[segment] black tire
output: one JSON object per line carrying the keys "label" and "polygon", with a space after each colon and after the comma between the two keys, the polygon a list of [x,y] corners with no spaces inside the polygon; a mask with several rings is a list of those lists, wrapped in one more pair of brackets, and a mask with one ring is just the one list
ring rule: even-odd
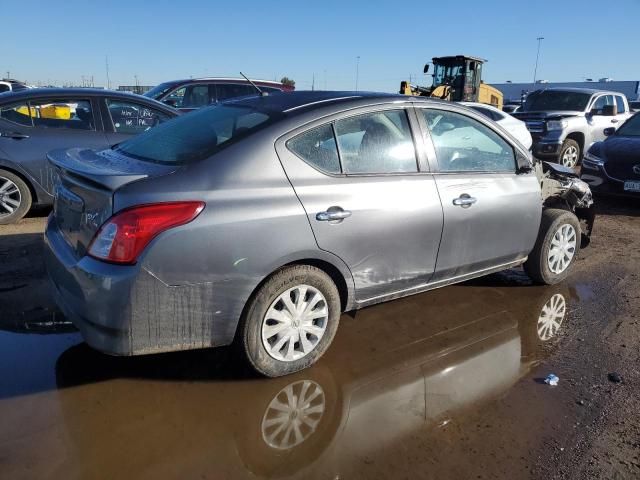
{"label": "black tire", "polygon": [[[306,368],[315,363],[327,350],[333,339],[337,330],[340,316],[340,297],[337,287],[328,275],[318,268],[307,265],[295,265],[283,269],[272,275],[260,288],[249,302],[239,326],[240,330],[238,339],[248,362],[258,373],[268,377],[277,377],[290,374]],[[288,290],[299,285],[308,285],[318,290],[325,298],[327,310],[326,328],[314,349],[301,358],[289,361],[280,360],[270,355],[262,342],[262,326],[263,320],[272,303],[282,294]]]}
{"label": "black tire", "polygon": [[[12,224],[22,219],[31,208],[32,200],[31,192],[27,184],[18,176],[8,171],[0,169],[0,189],[9,182],[16,186],[18,191],[5,198],[3,205],[3,194],[6,195],[4,192],[0,192],[0,225]],[[8,207],[4,205],[14,208],[12,212],[9,212]],[[19,202],[17,207],[12,204],[17,201]],[[11,200],[11,205],[6,201]]]}
{"label": "black tire", "polygon": [[[559,283],[566,278],[579,253],[581,232],[579,220],[573,213],[562,209],[543,209],[540,228],[535,245],[524,265],[524,270],[535,283],[551,285]],[[548,262],[548,255],[554,235],[563,226],[568,224],[572,226],[576,236],[574,253],[568,265],[560,273],[554,273],[550,268]]]}
{"label": "black tire", "polygon": [[[575,140],[571,139],[566,139],[563,143],[560,153],[558,163],[568,167],[573,168],[579,165],[581,161],[581,150],[579,144]],[[569,162],[568,159],[565,159],[565,154],[573,158],[573,154],[569,155],[569,152],[575,152],[575,159]]]}

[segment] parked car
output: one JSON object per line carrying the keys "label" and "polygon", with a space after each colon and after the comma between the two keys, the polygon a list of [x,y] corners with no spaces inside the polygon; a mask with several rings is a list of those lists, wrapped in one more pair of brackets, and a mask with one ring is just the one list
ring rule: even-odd
{"label": "parked car", "polygon": [[26,214],[33,204],[48,205],[53,202],[52,170],[47,165],[46,154],[50,149],[76,147],[101,149],[120,142],[178,115],[178,111],[154,100],[127,93],[93,89],[57,89],[32,89],[0,95],[0,224],[14,223]]}
{"label": "parked car", "polygon": [[[144,95],[167,104],[184,112],[191,111],[221,101],[256,94],[256,89],[251,83],[244,79],[230,78],[200,78],[196,79],[175,80],[163,83],[148,91]],[[277,82],[258,80],[252,80],[263,92],[272,93],[293,91],[294,87]]]}
{"label": "parked car", "polygon": [[259,96],[208,107],[176,119],[113,148],[98,152],[76,148],[47,154],[57,171],[54,210],[47,223],[45,259],[58,306],[79,328],[88,344],[110,354],[128,355],[225,345],[236,339],[250,364],[263,375],[279,376],[309,367],[326,351],[337,330],[340,313],[524,264],[526,271],[536,282],[552,284],[565,279],[581,246],[580,217],[591,211],[590,188],[561,166],[534,164],[525,148],[485,116],[454,103],[407,96],[348,92],[296,92],[285,95]]}
{"label": "parked car", "polygon": [[603,132],[607,137],[605,141],[595,143],[586,154],[584,158],[581,173],[581,179],[590,184],[593,191],[599,194],[626,195],[640,197],[640,113],[637,113],[616,130],[610,127]]}
{"label": "parked car", "polygon": [[10,79],[2,79],[0,82],[0,94],[8,92],[16,92],[29,89],[30,87],[23,83],[16,80]]}
{"label": "parked car", "polygon": [[630,115],[630,110],[625,96],[616,92],[577,88],[550,88],[532,92],[527,97],[522,111],[514,114],[515,117],[524,120],[533,138],[533,153],[536,157],[553,161],[568,167],[575,167],[581,162],[583,154],[593,143],[604,139],[603,130],[608,127],[614,127],[625,121]]}
{"label": "parked car", "polygon": [[506,113],[495,107],[486,104],[470,102],[460,102],[463,104],[475,110],[489,118],[495,121],[510,134],[520,142],[524,146],[526,150],[530,150],[532,145],[532,138],[524,122]]}
{"label": "parked car", "polygon": [[631,101],[633,102],[629,102],[629,106],[632,112],[636,112],[640,111],[640,101]]}

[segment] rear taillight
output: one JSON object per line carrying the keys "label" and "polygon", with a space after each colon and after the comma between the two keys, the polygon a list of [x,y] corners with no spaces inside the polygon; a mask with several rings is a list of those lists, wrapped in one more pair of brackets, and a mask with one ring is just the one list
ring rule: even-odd
{"label": "rear taillight", "polygon": [[135,264],[139,255],[154,237],[167,230],[190,222],[196,218],[205,206],[204,202],[190,201],[186,202],[174,202],[142,205],[126,209],[116,214],[100,227],[89,247],[88,254],[96,259],[119,264]]}

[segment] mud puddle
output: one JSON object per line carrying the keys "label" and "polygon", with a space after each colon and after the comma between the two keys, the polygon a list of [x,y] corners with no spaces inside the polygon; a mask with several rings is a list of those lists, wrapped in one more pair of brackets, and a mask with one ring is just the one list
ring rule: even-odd
{"label": "mud puddle", "polygon": [[576,325],[594,322],[583,313],[599,287],[577,278],[555,287],[532,287],[521,272],[509,272],[345,314],[332,348],[316,366],[293,376],[273,380],[257,379],[237,363],[232,351],[226,348],[131,358],[111,358],[89,349],[54,310],[35,312],[28,330],[3,316],[0,325],[1,376],[0,399],[0,464],[10,478],[115,478],[119,477],[236,478],[250,477],[361,478],[387,477],[432,478],[484,478],[527,471],[529,457],[554,416],[554,403],[568,403],[555,388],[539,383],[548,369],[540,370],[541,361],[564,347]]}

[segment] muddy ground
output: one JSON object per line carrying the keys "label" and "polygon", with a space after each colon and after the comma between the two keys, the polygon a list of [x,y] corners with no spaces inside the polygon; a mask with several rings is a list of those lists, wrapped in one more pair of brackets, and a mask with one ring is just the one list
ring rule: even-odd
{"label": "muddy ground", "polygon": [[[522,271],[511,271],[343,315],[334,345],[318,364],[305,372],[274,380],[257,379],[237,362],[228,348],[131,358],[111,358],[91,350],[54,306],[48,292],[42,260],[43,212],[16,225],[0,227],[0,470],[2,478],[323,478],[442,478],[463,479],[488,478],[640,478],[640,363],[640,205],[610,200],[601,205],[591,246],[582,252],[569,280],[556,287],[531,286]],[[542,379],[552,371],[561,378],[557,387],[546,385]],[[617,384],[607,377],[616,372],[623,380]]]}

